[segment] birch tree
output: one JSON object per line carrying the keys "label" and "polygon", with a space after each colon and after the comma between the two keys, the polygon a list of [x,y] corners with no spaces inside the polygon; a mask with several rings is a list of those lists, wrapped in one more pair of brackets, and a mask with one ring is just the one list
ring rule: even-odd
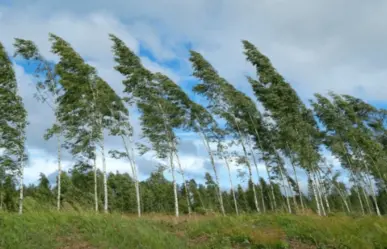
{"label": "birch tree", "polygon": [[[141,114],[140,120],[141,120],[143,136],[149,140],[158,157],[169,161],[169,165],[172,175],[173,188],[175,204],[175,217],[179,216],[178,198],[174,159],[174,155],[177,155],[177,149],[178,139],[173,129],[184,126],[184,119],[186,111],[181,105],[177,105],[176,101],[170,93],[175,85],[168,77],[159,73],[153,73],[143,67],[139,59],[124,43],[124,42],[114,35],[109,35],[113,43],[113,51],[116,63],[115,69],[127,78],[123,82],[125,88],[124,92],[129,95],[127,101],[135,103]],[[183,173],[180,162],[177,162],[181,172]],[[190,204],[187,198],[187,203],[190,213]],[[187,192],[189,188],[185,186]],[[187,184],[184,178],[184,184]]]}
{"label": "birch tree", "polygon": [[[318,164],[321,159],[319,152],[320,143],[318,139],[320,135],[311,111],[307,109],[294,90],[276,70],[272,65],[269,59],[260,52],[254,45],[247,41],[243,41],[244,48],[247,59],[256,69],[258,80],[249,77],[248,79],[258,100],[269,113],[270,117],[278,128],[278,133],[280,137],[278,146],[285,155],[290,158],[292,165],[296,163],[308,173],[313,181],[313,188],[315,195],[318,213],[324,214],[321,206],[322,202],[319,196],[320,189],[314,176],[318,173]],[[302,195],[300,192],[300,197],[302,201]],[[300,189],[298,181],[298,189]]]}
{"label": "birch tree", "polygon": [[[190,60],[193,66],[194,71],[193,75],[202,81],[194,87],[193,91],[205,97],[209,101],[209,105],[207,106],[214,115],[225,120],[227,125],[227,128],[230,133],[241,146],[246,160],[244,160],[248,170],[249,180],[253,183],[252,173],[252,169],[249,157],[248,137],[250,134],[248,131],[249,127],[248,120],[260,118],[258,112],[255,106],[249,101],[247,96],[237,90],[224,79],[220,77],[215,69],[198,53],[192,50]],[[255,185],[255,184],[252,184],[252,188],[254,193],[254,201],[257,212],[260,212]],[[260,124],[259,120],[256,124]],[[253,113],[249,112],[256,111]]]}
{"label": "birch tree", "polygon": [[[37,81],[36,86],[36,92],[35,97],[40,101],[48,105],[49,107],[54,113],[56,116],[57,110],[58,98],[61,94],[59,82],[53,64],[48,61],[40,52],[38,48],[33,41],[16,38],[14,43],[15,51],[15,56],[19,55],[25,60],[34,65],[34,75]],[[60,210],[61,204],[61,183],[62,167],[61,163],[62,157],[61,126],[56,119],[52,127],[48,130],[44,137],[47,139],[55,135],[57,140],[57,161],[58,165],[57,188],[57,210]]]}
{"label": "birch tree", "polygon": [[0,165],[2,171],[13,175],[17,177],[19,181],[19,214],[23,213],[24,186],[23,182],[24,178],[24,169],[27,158],[25,150],[27,115],[22,99],[18,93],[18,86],[12,64],[10,59],[2,44],[0,42],[0,152]]}
{"label": "birch tree", "polygon": [[58,99],[58,104],[57,119],[64,127],[63,131],[66,145],[74,156],[80,161],[87,165],[93,165],[94,175],[94,188],[95,210],[98,211],[97,167],[96,165],[97,149],[101,151],[103,171],[104,205],[104,212],[108,212],[107,172],[104,143],[104,129],[112,130],[113,120],[117,117],[116,113],[128,114],[120,99],[106,82],[97,75],[97,70],[93,67],[87,64],[81,56],[73,49],[69,43],[54,34],[50,34],[50,39],[52,43],[52,52],[59,56],[60,60],[55,67],[56,72],[60,78],[59,82],[63,88],[64,92]]}

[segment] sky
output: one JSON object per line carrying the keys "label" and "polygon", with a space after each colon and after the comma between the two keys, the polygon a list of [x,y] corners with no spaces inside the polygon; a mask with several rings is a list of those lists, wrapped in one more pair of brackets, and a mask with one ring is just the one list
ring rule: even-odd
{"label": "sky", "polygon": [[[69,42],[86,61],[97,68],[98,72],[118,93],[122,92],[122,77],[113,69],[114,63],[108,34],[112,33],[119,37],[135,52],[139,55],[145,67],[152,71],[166,74],[177,83],[195,100],[191,90],[197,81],[193,78],[189,58],[189,48],[198,51],[218,70],[219,74],[249,96],[253,96],[245,75],[254,76],[254,70],[246,61],[243,54],[241,40],[246,39],[256,45],[262,53],[268,56],[276,68],[295,89],[305,102],[312,98],[315,92],[326,93],[330,90],[360,97],[379,107],[387,107],[385,83],[387,79],[387,28],[387,2],[382,0],[365,1],[357,0],[348,1],[340,0],[237,0],[146,0],[142,1],[128,0],[66,0],[0,0],[0,40],[11,56],[13,52],[12,42],[15,37],[33,40],[47,59],[57,61],[56,56],[50,53],[49,32],[56,34]],[[36,183],[41,171],[54,179],[56,168],[56,142],[43,140],[43,133],[53,122],[54,118],[51,109],[33,99],[34,83],[30,66],[16,59],[15,67],[21,95],[27,108],[29,121],[27,145],[30,160],[25,172],[25,183]],[[193,177],[202,183],[206,171],[211,171],[210,163],[198,136],[191,134],[180,134],[182,138],[179,149],[182,163],[188,177]],[[159,162],[151,154],[136,159],[141,179],[146,179]],[[107,163],[108,171],[129,172],[129,163],[108,158]],[[228,188],[227,174],[222,163],[218,162],[222,188]],[[106,149],[120,148],[119,139],[107,138]],[[140,123],[134,114],[132,120],[137,139],[140,135]],[[64,158],[65,170],[72,166],[71,156],[66,154]],[[233,167],[234,181],[239,181],[236,177],[237,167]],[[263,165],[259,165],[261,176],[265,176]],[[328,155],[329,161],[337,164],[337,160]]]}

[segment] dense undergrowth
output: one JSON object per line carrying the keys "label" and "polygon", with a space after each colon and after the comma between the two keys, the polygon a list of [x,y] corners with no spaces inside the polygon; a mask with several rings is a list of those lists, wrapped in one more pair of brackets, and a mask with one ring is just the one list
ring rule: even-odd
{"label": "dense undergrowth", "polygon": [[356,217],[340,216],[328,217],[306,216],[276,215],[252,215],[235,217],[205,216],[182,217],[177,220],[169,216],[149,215],[140,219],[132,217],[113,214],[106,215],[85,213],[64,213],[47,212],[43,213],[27,213],[23,215],[0,213],[0,249],[37,248],[41,249],[64,248],[82,249],[96,248],[100,249],[115,248],[119,249],[138,248],[156,249],[160,248],[175,249],[194,248],[198,249],[211,248],[249,248],[253,249],[264,248],[352,248],[356,249],[387,248],[387,223],[385,218],[371,217]]}

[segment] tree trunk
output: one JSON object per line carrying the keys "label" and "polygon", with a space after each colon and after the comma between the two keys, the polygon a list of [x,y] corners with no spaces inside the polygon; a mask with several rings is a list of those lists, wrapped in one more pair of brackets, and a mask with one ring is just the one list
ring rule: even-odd
{"label": "tree trunk", "polygon": [[239,215],[239,213],[237,201],[235,191],[233,184],[233,181],[232,180],[230,167],[226,157],[222,156],[223,157],[227,168],[231,190],[233,197],[234,205],[236,213],[236,215]]}
{"label": "tree trunk", "polygon": [[341,197],[345,207],[346,207],[347,212],[350,213],[351,211],[349,207],[348,202],[347,203],[346,198],[343,194],[340,188],[335,184],[333,184],[334,186],[337,190],[340,196]]}
{"label": "tree trunk", "polygon": [[171,150],[170,155],[170,163],[171,171],[173,182],[174,199],[175,201],[175,216],[178,217],[179,217],[179,209],[178,202],[177,187],[175,173],[175,169],[173,163],[173,154]]}
{"label": "tree trunk", "polygon": [[286,185],[285,182],[285,180],[284,175],[282,170],[282,166],[279,166],[280,173],[283,184],[283,186],[285,194],[286,201],[289,214],[293,213],[292,212],[289,198]]}
{"label": "tree trunk", "polygon": [[296,185],[297,183],[298,192],[300,199],[300,201],[302,212],[304,212],[304,207],[302,193],[300,186],[300,183],[299,183],[297,174],[295,165],[294,164],[294,158],[292,154],[291,153],[290,148],[287,142],[286,144],[290,157],[290,161],[293,171],[295,177]]}
{"label": "tree trunk", "polygon": [[298,209],[299,209],[298,206],[296,195],[296,191],[295,193],[294,189],[291,188],[291,185],[288,177],[286,177],[287,181],[286,180],[289,189],[289,193],[290,192],[294,195],[292,196],[294,207],[294,208],[295,211],[293,212],[297,213]]}
{"label": "tree trunk", "polygon": [[23,184],[24,176],[24,158],[22,155],[22,159],[20,167],[20,172],[19,189],[19,213],[20,215],[23,213],[23,209],[24,191],[24,182]]}
{"label": "tree trunk", "polygon": [[60,135],[57,135],[58,149],[57,147],[58,153],[58,170],[57,187],[57,210],[59,211],[61,207],[61,176],[62,172],[61,161],[61,144]]}
{"label": "tree trunk", "polygon": [[246,159],[246,163],[248,168],[249,176],[249,180],[251,181],[253,190],[254,197],[254,201],[257,212],[260,212],[260,209],[258,203],[256,192],[255,185],[253,181],[251,167],[250,163],[248,159],[248,153],[247,153],[245,145],[243,139],[244,141],[244,138],[240,130],[239,126],[237,122],[235,122],[236,125],[238,129],[238,133],[240,138],[240,140],[244,154]]}
{"label": "tree trunk", "polygon": [[321,189],[318,179],[316,175],[316,172],[313,172],[312,175],[314,179],[316,186],[317,193],[318,197],[318,200],[320,204],[320,206],[322,213],[323,216],[326,216],[326,212],[323,202],[322,198]]}
{"label": "tree trunk", "polygon": [[364,198],[369,212],[371,214],[373,213],[369,202],[369,197],[367,193],[365,191],[365,186],[362,185],[361,187]]}
{"label": "tree trunk", "polygon": [[[270,185],[272,197],[272,201],[271,206],[272,210],[275,210],[276,208],[276,200],[274,192],[274,187],[273,182],[271,178],[271,177],[267,164],[266,159],[265,162],[265,167]],[[258,142],[259,146],[259,147],[263,154],[263,148],[259,133],[256,127],[256,125],[253,121],[251,114],[249,112],[249,116],[252,126],[253,124],[255,134],[257,137]]]}
{"label": "tree trunk", "polygon": [[313,178],[312,177],[310,172],[309,171],[307,172],[309,180],[311,181],[313,192],[314,197],[316,202],[317,212],[320,217],[322,215],[320,207],[320,202],[319,202],[317,193],[315,183]]}
{"label": "tree trunk", "polygon": [[94,173],[94,197],[95,207],[95,211],[98,212],[98,196],[97,179],[97,173],[96,156],[96,152],[93,159],[93,165],[94,163],[93,167]]}
{"label": "tree trunk", "polygon": [[214,157],[207,137],[202,130],[202,129],[199,123],[197,126],[199,130],[204,144],[207,150],[210,157],[211,164],[214,172],[216,184],[217,186],[217,191],[218,199],[220,206],[221,211],[223,215],[225,215],[225,211],[224,206],[222,194],[220,188],[219,178],[215,164]]}
{"label": "tree trunk", "polygon": [[[377,215],[380,216],[381,216],[379,208],[376,197],[376,193],[372,182],[368,174],[370,172],[369,169],[368,165],[364,160],[361,160],[363,165],[364,165],[366,171],[365,176],[366,179],[369,186],[370,186],[372,199],[374,203]],[[361,151],[360,153],[359,148],[357,148],[356,151],[356,153],[358,157],[362,157],[361,155]],[[352,135],[352,137],[355,142],[357,146],[358,147],[359,147],[356,139]]]}
{"label": "tree trunk", "polygon": [[108,194],[107,177],[107,171],[105,154],[104,145],[104,136],[102,131],[102,139],[100,147],[101,147],[102,164],[103,168],[103,179],[104,197],[104,212],[107,213],[108,213]]}
{"label": "tree trunk", "polygon": [[[258,180],[257,181],[257,185],[259,185],[259,181],[260,177],[257,161],[253,150],[250,143],[247,140],[247,142],[249,146],[250,151],[252,155],[253,161],[255,167]],[[261,186],[261,193],[262,209],[263,213],[267,212],[266,211],[264,197],[263,190]]]}
{"label": "tree trunk", "polygon": [[189,217],[192,213],[191,206],[189,198],[190,198],[190,192],[186,182],[184,172],[182,168],[180,160],[177,152],[175,150],[175,155],[177,160],[180,172],[182,176],[185,188],[186,194],[186,198],[188,211]]}
{"label": "tree trunk", "polygon": [[379,207],[376,196],[376,192],[375,190],[372,182],[368,175],[366,175],[366,178],[368,178],[369,183],[371,190],[371,195],[375,206],[376,212],[378,216],[382,216],[381,215]]}
{"label": "tree trunk", "polygon": [[[350,166],[349,172],[350,170],[350,175],[357,185],[358,187],[358,181],[355,177],[354,171],[355,172],[353,167],[351,158],[349,157],[349,153],[344,143],[344,138],[343,140],[342,136],[340,132],[339,135],[341,142],[340,144],[342,148],[343,148],[345,152],[345,156],[348,162],[349,168]],[[361,199],[360,192],[358,188],[355,188],[357,193],[358,199],[361,207],[361,211],[364,216],[365,213],[362,200]]]}
{"label": "tree trunk", "polygon": [[328,214],[332,212],[331,211],[329,201],[327,197],[329,193],[328,193],[326,188],[324,184],[320,183],[322,182],[321,175],[321,174],[319,170],[317,170],[317,175],[316,177],[318,181],[318,183],[321,189],[322,194],[322,198],[323,197],[327,208]]}
{"label": "tree trunk", "polygon": [[170,148],[168,149],[170,149],[169,154],[170,152],[170,164],[173,181],[173,185],[175,204],[175,216],[178,217],[179,217],[178,194],[177,196],[177,186],[175,174],[175,170],[173,162],[173,154],[175,150],[176,152],[176,147],[174,143],[172,135],[171,136],[169,128],[167,125],[165,116],[164,111],[160,103],[158,103],[158,106],[162,115],[163,122],[166,134],[167,134]]}
{"label": "tree trunk", "polygon": [[[132,173],[132,177],[133,177],[136,194],[137,209],[138,217],[141,217],[141,208],[140,195],[139,182],[137,173],[137,169],[134,158],[134,154],[132,146],[131,146],[131,150],[129,153],[129,149],[124,137],[122,136],[121,136],[124,146],[130,165]],[[130,138],[130,144],[132,145],[132,142]]]}

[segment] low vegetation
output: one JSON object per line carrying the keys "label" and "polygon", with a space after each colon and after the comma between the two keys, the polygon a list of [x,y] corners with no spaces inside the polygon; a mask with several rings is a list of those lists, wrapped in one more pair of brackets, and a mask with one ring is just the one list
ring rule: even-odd
{"label": "low vegetation", "polygon": [[41,249],[64,248],[76,249],[81,248],[118,248],[150,248],[154,249],[163,248],[173,249],[194,248],[200,249],[204,248],[287,248],[352,248],[366,249],[387,247],[387,224],[385,218],[373,217],[353,217],[337,215],[333,217],[321,217],[313,215],[303,215],[297,216],[285,214],[268,215],[216,216],[209,216],[195,215],[176,218],[172,216],[150,215],[138,218],[116,214],[106,215],[96,215],[88,213],[63,213],[51,212],[39,213],[29,212],[22,216],[4,213],[0,215],[0,249],[37,248]]}

